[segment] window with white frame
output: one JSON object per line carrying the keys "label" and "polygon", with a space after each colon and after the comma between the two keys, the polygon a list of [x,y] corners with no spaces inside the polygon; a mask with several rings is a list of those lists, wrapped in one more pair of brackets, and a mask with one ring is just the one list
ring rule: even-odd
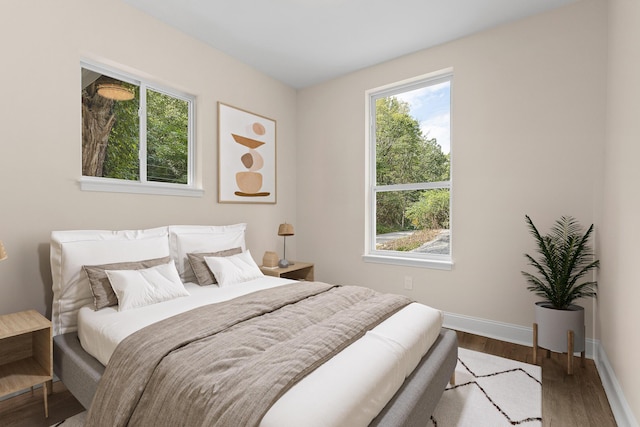
{"label": "window with white frame", "polygon": [[368,143],[367,176],[368,187],[366,221],[365,261],[422,266],[435,268],[450,269],[452,264],[451,249],[451,134],[450,130],[452,74],[450,70],[434,75],[425,76],[367,92]]}
{"label": "window with white frame", "polygon": [[201,191],[194,187],[195,165],[194,119],[195,97],[144,80],[124,73],[88,63],[81,63],[82,84],[81,88],[82,110],[82,171],[81,188],[90,190],[136,192],[159,194],[201,195]]}

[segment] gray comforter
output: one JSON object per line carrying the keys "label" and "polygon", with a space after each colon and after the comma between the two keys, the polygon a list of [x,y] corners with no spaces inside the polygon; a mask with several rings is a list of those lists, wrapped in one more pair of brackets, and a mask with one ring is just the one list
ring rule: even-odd
{"label": "gray comforter", "polygon": [[112,356],[99,385],[87,418],[87,426],[256,426],[274,402],[295,383],[378,324],[409,303],[409,298],[396,295],[380,294],[367,288],[306,282],[253,293],[227,302],[205,306],[173,317],[149,326],[131,335],[120,344]]}

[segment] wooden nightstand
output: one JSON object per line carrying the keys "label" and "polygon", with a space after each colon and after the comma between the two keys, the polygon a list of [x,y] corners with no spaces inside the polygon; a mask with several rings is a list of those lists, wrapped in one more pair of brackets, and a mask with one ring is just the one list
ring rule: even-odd
{"label": "wooden nightstand", "polygon": [[42,384],[44,399],[45,417],[48,417],[48,397],[47,382],[51,381],[53,373],[52,346],[52,329],[51,322],[35,310],[30,310],[21,312],[0,316],[0,397],[14,392],[33,387],[38,384]]}
{"label": "wooden nightstand", "polygon": [[293,264],[285,268],[271,268],[260,266],[261,271],[266,275],[270,276],[279,277],[297,280],[310,281],[314,281],[314,264],[305,262],[295,261],[289,261]]}

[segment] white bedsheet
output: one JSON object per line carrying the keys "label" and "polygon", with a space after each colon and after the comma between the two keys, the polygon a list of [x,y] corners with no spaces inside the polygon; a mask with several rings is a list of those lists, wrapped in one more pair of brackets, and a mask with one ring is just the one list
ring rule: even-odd
{"label": "white bedsheet", "polygon": [[[378,414],[399,388],[437,338],[442,325],[442,312],[422,304],[412,303],[385,321],[299,382],[280,398],[261,421],[261,427],[312,426],[366,426]],[[221,288],[210,286],[202,287],[192,283],[185,285],[191,295],[137,309],[119,312],[114,306],[97,311],[88,306],[81,308],[78,317],[78,334],[83,348],[102,363],[106,365],[118,343],[131,334],[148,325],[182,312],[207,304],[228,300],[257,290],[279,286],[292,281],[266,276],[235,286]]]}

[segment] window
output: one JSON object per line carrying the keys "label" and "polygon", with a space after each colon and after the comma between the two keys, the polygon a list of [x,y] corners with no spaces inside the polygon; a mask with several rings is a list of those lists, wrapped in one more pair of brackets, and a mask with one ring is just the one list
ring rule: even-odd
{"label": "window", "polygon": [[135,192],[158,194],[201,195],[202,191],[194,188],[194,97],[174,90],[168,89],[123,73],[97,66],[83,63],[81,95],[82,101],[82,171],[81,188],[89,190]]}
{"label": "window", "polygon": [[368,142],[368,187],[366,221],[365,261],[399,264],[447,269],[451,269],[451,179],[450,98],[452,74],[447,72],[436,75],[426,76],[367,92]]}

